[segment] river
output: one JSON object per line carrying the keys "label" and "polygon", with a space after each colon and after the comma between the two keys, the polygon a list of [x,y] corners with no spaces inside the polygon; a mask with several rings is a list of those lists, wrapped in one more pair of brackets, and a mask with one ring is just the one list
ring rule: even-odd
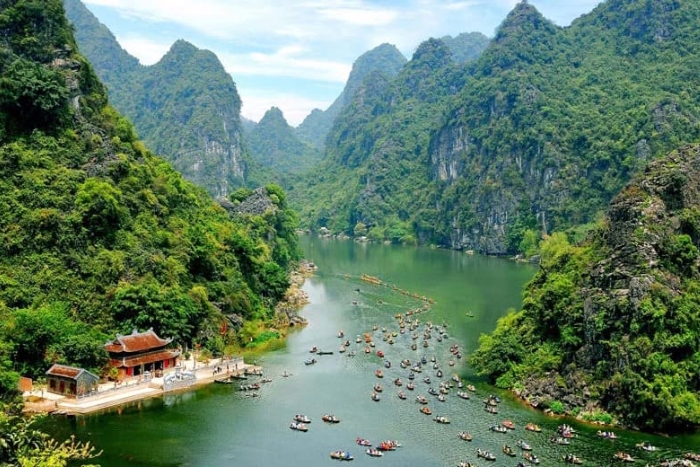
{"label": "river", "polygon": [[[509,309],[520,306],[522,286],[534,275],[534,266],[446,250],[363,244],[302,237],[301,242],[305,256],[319,266],[316,274],[303,285],[311,301],[301,312],[310,324],[291,334],[282,348],[264,355],[257,362],[272,381],[263,385],[256,398],[229,385],[211,385],[189,392],[148,400],[93,415],[70,419],[52,418],[52,430],[56,436],[87,440],[105,452],[95,461],[104,467],[141,466],[157,467],[286,465],[311,467],[333,465],[328,453],[342,448],[355,456],[354,465],[417,466],[455,466],[464,459],[479,465],[513,466],[523,458],[515,443],[522,438],[531,444],[544,465],[565,465],[560,457],[569,452],[584,458],[585,465],[610,465],[614,451],[625,450],[640,458],[638,464],[675,456],[700,447],[700,435],[665,437],[615,430],[619,438],[613,442],[596,437],[598,427],[542,415],[474,377],[466,362],[466,356],[477,347],[479,334],[492,330],[497,319]],[[383,340],[382,328],[399,332],[396,314],[414,310],[411,320],[418,319],[421,336],[427,322],[435,324],[427,349],[407,331],[394,337],[394,345]],[[477,387],[470,400],[458,398],[454,388],[442,403],[426,391],[455,374]],[[390,438],[404,445],[380,459],[368,457],[354,441],[359,436],[376,443]],[[406,357],[415,363],[422,357],[435,357],[444,377],[438,379],[430,361],[417,375],[413,392],[405,388],[409,371],[398,364]],[[579,432],[568,447],[551,444],[548,439],[561,422],[573,425]],[[484,412],[482,399],[492,392],[502,398],[497,416]],[[289,429],[293,414],[303,413],[312,419],[307,433]],[[488,427],[505,419],[513,420],[517,428],[504,434],[491,432]],[[492,450],[499,459],[495,462],[477,461],[476,448]],[[316,357],[317,364],[305,366],[312,346],[335,353]],[[376,346],[366,355],[364,342],[356,344],[355,337],[369,332]],[[416,395],[426,395],[434,416],[420,413]],[[645,440],[659,447],[659,451],[647,454],[634,447]],[[502,444],[512,445],[519,456],[511,459],[500,452]],[[532,433],[522,429],[528,421],[542,425],[543,433]],[[340,423],[327,425],[320,417],[327,412],[338,416]],[[370,400],[374,384],[383,385],[380,402]],[[339,352],[340,344],[348,338],[355,356]],[[359,279],[364,274],[382,279],[380,286]],[[473,442],[459,440],[456,433],[465,430],[473,436]],[[465,357],[457,360],[449,350],[456,344]],[[451,424],[437,424],[434,415],[448,416]],[[396,396],[400,388],[409,396],[405,401]],[[405,385],[397,388],[392,381],[399,376]],[[439,343],[437,327],[447,336]],[[377,368],[384,372],[382,380],[374,376]],[[377,349],[386,353],[383,359],[376,355]],[[422,380],[427,374],[432,380],[429,385]],[[417,350],[410,349],[413,342],[419,343]],[[346,338],[336,337],[342,329]]]}

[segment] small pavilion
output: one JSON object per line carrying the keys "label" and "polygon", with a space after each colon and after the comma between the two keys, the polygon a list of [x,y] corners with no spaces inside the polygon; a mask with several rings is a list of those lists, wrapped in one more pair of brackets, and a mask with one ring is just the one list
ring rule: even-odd
{"label": "small pavilion", "polygon": [[88,394],[97,388],[99,379],[98,376],[82,368],[78,368],[59,364],[54,364],[46,373],[49,392],[69,396],[82,396]]}
{"label": "small pavilion", "polygon": [[172,342],[172,338],[164,339],[160,337],[150,328],[147,332],[138,332],[135,328],[131,335],[122,336],[118,334],[116,339],[105,344],[110,360],[110,365],[117,368],[119,372],[118,376],[119,380],[131,377],[142,375],[147,371],[156,376],[162,374],[163,370],[177,366],[177,359],[180,354],[179,350],[165,348]]}

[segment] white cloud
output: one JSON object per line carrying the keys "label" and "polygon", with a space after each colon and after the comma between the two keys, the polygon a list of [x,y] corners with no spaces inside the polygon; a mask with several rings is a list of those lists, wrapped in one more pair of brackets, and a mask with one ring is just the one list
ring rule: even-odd
{"label": "white cloud", "polygon": [[156,42],[148,38],[140,36],[126,36],[117,38],[121,46],[130,54],[138,58],[142,65],[151,65],[159,61],[172,45],[172,42]]}
{"label": "white cloud", "polygon": [[253,89],[249,90],[243,89],[239,89],[242,96],[243,103],[242,108],[242,115],[251,120],[258,122],[271,107],[278,107],[283,113],[285,118],[290,125],[294,127],[298,126],[313,109],[318,108],[324,110],[329,107],[332,101],[323,101],[311,99],[305,96],[282,92],[278,93],[262,92]]}
{"label": "white cloud", "polygon": [[322,81],[338,83],[346,83],[352,66],[348,63],[310,59],[292,52],[290,48],[283,48],[274,53],[268,54],[255,52],[246,54],[220,54],[219,58],[228,72],[234,77],[243,75],[254,76],[277,77],[281,79],[288,78],[299,78],[317,81]]}

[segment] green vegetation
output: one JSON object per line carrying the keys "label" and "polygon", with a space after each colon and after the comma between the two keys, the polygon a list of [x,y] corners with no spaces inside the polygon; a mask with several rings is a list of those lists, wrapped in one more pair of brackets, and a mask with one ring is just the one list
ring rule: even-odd
{"label": "green vegetation", "polygon": [[298,258],[295,214],[287,207],[285,194],[277,185],[270,185],[263,191],[273,209],[253,214],[228,213],[201,189],[184,180],[169,164],[147,151],[129,122],[108,105],[105,90],[77,50],[59,1],[18,1],[4,2],[0,15],[1,29],[13,32],[0,40],[0,324],[0,396],[13,397],[19,373],[37,379],[55,362],[85,367],[98,374],[105,372],[104,342],[116,333],[152,327],[157,333],[185,346],[199,345],[217,352],[240,339],[234,325],[222,337],[221,322],[272,321],[276,304],[282,299],[289,285],[287,271]]}
{"label": "green vegetation", "polygon": [[528,394],[530,386],[541,380],[552,381],[558,389],[547,395],[555,400],[548,405],[556,413],[577,411],[576,404],[557,400],[573,394],[580,402],[578,408],[595,401],[600,409],[582,415],[588,420],[613,421],[613,416],[630,425],[649,430],[677,430],[700,425],[700,381],[697,376],[697,365],[700,360],[700,272],[698,267],[699,227],[697,186],[700,181],[700,146],[691,146],[649,165],[644,175],[629,185],[613,200],[607,217],[601,221],[583,244],[571,245],[564,234],[554,234],[541,245],[541,269],[528,285],[523,298],[523,309],[500,319],[493,334],[481,336],[478,350],[471,356],[471,362],[480,374],[486,375],[500,387],[509,388],[519,386],[521,393]]}
{"label": "green vegetation", "polygon": [[321,155],[320,150],[300,141],[295,133],[293,128],[288,125],[281,111],[274,107],[267,111],[261,120],[247,135],[251,156],[262,165],[279,174],[283,179],[292,174],[297,174],[307,171],[319,161]]}
{"label": "green vegetation", "polygon": [[178,40],[158,63],[145,67],[120,47],[115,38],[79,0],[64,0],[68,17],[75,27],[77,41],[81,51],[89,59],[97,74],[109,90],[110,101],[120,112],[131,120],[147,147],[170,162],[175,169],[187,179],[204,188],[214,197],[224,197],[235,187],[260,184],[267,174],[251,160],[243,144],[243,131],[240,117],[241,101],[235,83],[212,52],[198,49],[185,41]]}
{"label": "green vegetation", "polygon": [[363,89],[338,117],[328,136],[325,161],[313,174],[290,187],[290,201],[300,211],[305,228],[326,228],[351,235],[359,221],[368,228],[368,236],[374,240],[416,242],[495,254],[534,253],[540,237],[555,231],[563,232],[583,224],[594,224],[614,195],[650,161],[700,137],[700,96],[694,91],[700,59],[699,7],[693,2],[631,0],[605,2],[564,29],[543,18],[530,3],[520,2],[503,22],[488,47],[476,60],[462,64],[444,58],[445,53],[434,39],[423,44],[397,76],[375,75],[363,82]]}

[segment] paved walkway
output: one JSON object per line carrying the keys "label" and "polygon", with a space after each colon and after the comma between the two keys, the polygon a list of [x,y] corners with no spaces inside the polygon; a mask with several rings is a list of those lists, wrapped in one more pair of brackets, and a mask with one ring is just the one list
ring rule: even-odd
{"label": "paved walkway", "polygon": [[[159,396],[165,393],[163,387],[164,381],[163,377],[153,378],[146,382],[130,381],[117,388],[114,382],[103,383],[99,387],[96,395],[80,399],[53,394],[45,390],[37,390],[25,394],[25,410],[32,412],[53,412],[71,414],[86,414],[125,403]],[[260,367],[240,363],[235,371],[229,362],[229,370],[226,369],[227,361],[211,360],[207,366],[198,361],[195,369],[192,359],[182,362],[184,371],[194,372],[196,379],[188,386],[177,390],[184,391],[203,385],[210,384],[215,380],[238,374],[242,374],[246,371],[260,371]],[[166,374],[173,374],[174,369]],[[216,372],[217,367],[222,370]]]}

